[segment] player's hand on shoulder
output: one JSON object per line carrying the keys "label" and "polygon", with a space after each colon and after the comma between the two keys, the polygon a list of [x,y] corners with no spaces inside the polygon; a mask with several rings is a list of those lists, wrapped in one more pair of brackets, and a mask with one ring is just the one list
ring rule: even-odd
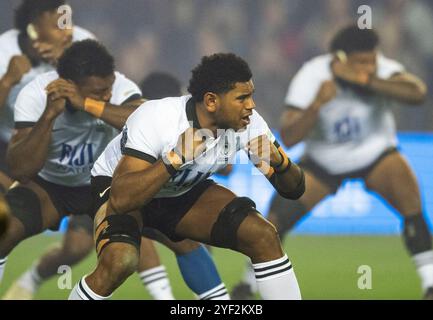
{"label": "player's hand on shoulder", "polygon": [[46,91],[49,96],[54,100],[61,98],[67,99],[71,103],[72,107],[78,110],[84,110],[84,105],[85,99],[83,98],[76,85],[71,81],[60,78],[53,81],[46,87]]}
{"label": "player's hand on shoulder", "polygon": [[8,83],[12,86],[20,82],[22,78],[26,73],[30,71],[32,67],[31,62],[27,56],[23,55],[17,55],[12,57],[9,63],[7,71],[5,75],[5,78]]}
{"label": "player's hand on shoulder", "polygon": [[48,93],[47,98],[46,112],[50,117],[55,118],[65,111],[66,104],[66,99],[62,97],[57,97],[53,94],[49,94]]}
{"label": "player's hand on shoulder", "polygon": [[319,91],[316,96],[315,101],[317,105],[321,106],[327,103],[335,98],[337,94],[337,86],[334,80],[327,80],[322,83],[320,88]]}

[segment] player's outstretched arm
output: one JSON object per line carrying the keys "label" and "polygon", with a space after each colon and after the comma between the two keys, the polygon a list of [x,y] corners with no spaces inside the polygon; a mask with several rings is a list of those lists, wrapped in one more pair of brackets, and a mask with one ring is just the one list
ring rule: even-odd
{"label": "player's outstretched arm", "polygon": [[374,91],[379,93],[390,97],[403,102],[416,105],[424,102],[426,98],[427,94],[427,87],[425,83],[420,79],[414,75],[409,73],[402,73],[393,76],[389,79],[384,80],[374,76],[369,81],[368,87]]}
{"label": "player's outstretched arm", "polygon": [[305,178],[302,169],[290,160],[282,148],[276,141],[272,143],[265,134],[250,141],[249,148],[250,158],[253,163],[267,178],[282,197],[294,200],[300,198],[305,191]]}
{"label": "player's outstretched arm", "polygon": [[65,109],[65,99],[52,100],[50,95],[47,100],[47,107],[39,119],[33,127],[28,128],[18,129],[11,139],[7,153],[7,162],[11,172],[11,176],[21,182],[25,182],[29,180],[38,173],[45,163],[51,138],[51,134],[55,120]]}

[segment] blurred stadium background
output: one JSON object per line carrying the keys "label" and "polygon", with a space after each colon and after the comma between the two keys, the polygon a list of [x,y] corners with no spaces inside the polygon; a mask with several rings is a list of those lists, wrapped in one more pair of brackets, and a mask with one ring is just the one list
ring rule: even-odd
{"label": "blurred stadium background", "polygon": [[[357,8],[361,5],[370,5],[373,13],[373,26],[380,33],[382,51],[388,56],[399,60],[412,72],[424,79],[430,87],[433,82],[433,43],[430,38],[433,27],[433,3],[428,0],[385,0],[381,1],[333,0],[142,0],[117,1],[113,0],[69,0],[74,12],[74,23],[90,30],[111,49],[117,60],[117,69],[138,81],[152,71],[158,70],[173,73],[186,85],[190,70],[202,55],[220,51],[232,51],[246,58],[253,70],[257,91],[256,98],[257,108],[272,127],[277,128],[286,90],[291,78],[304,61],[326,50],[329,39],[340,27],[357,18]],[[311,213],[307,219],[299,224],[285,245],[295,266],[304,298],[317,299],[418,299],[421,295],[418,279],[399,237],[400,221],[393,211],[373,195],[365,192],[361,181],[347,181],[334,197],[329,197]],[[414,108],[396,107],[395,112],[399,130],[400,147],[411,163],[417,174],[430,224],[433,219],[433,124],[432,89],[424,106]],[[273,191],[267,181],[247,165],[238,165],[230,177],[217,177],[218,181],[226,185],[239,194],[253,197],[262,213],[267,211]],[[55,233],[46,233],[19,246],[10,257],[4,280],[0,289],[0,297],[10,284],[47,246],[61,237]],[[215,250],[214,255],[224,281],[230,288],[239,280],[244,263],[240,255],[222,250]],[[192,295],[181,280],[173,255],[161,247],[162,259],[169,270],[175,295],[181,299],[191,299]],[[136,277],[132,278],[116,294],[114,298],[140,299],[149,297]],[[13,10],[19,0],[2,0],[0,4],[0,32],[12,27]],[[56,278],[42,287],[37,299],[62,299],[68,296],[68,290],[58,290]],[[359,290],[357,268],[362,265],[370,265],[373,271],[373,290]],[[73,283],[94,265],[93,255],[74,269]],[[296,160],[302,152],[302,143],[289,150],[289,154]]]}

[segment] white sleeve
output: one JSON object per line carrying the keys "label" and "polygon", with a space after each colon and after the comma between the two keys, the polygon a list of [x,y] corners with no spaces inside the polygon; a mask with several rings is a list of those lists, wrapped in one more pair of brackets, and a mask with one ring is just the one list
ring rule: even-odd
{"label": "white sleeve", "polygon": [[405,71],[405,67],[397,61],[387,58],[381,54],[379,54],[378,57],[378,69],[377,74],[379,78],[384,79],[388,79],[394,75],[398,73],[401,73]]}
{"label": "white sleeve", "polygon": [[319,70],[314,67],[318,64],[317,63],[311,64],[311,62],[303,65],[301,69],[295,75],[290,84],[285,100],[285,105],[291,106],[302,109],[307,109],[311,104],[314,100],[320,88],[323,81],[326,80],[326,75],[323,74],[323,70]]}
{"label": "white sleeve", "polygon": [[124,135],[126,132],[126,141],[123,153],[127,155],[133,156],[152,163],[158,159],[162,153],[164,145],[163,144],[160,132],[162,127],[159,125],[157,108],[152,101],[149,101],[140,106],[127,120],[124,130]]}
{"label": "white sleeve", "polygon": [[23,88],[18,95],[14,108],[14,118],[15,124],[24,123],[36,123],[39,119],[44,111],[46,106],[47,97],[45,91],[41,87],[38,79],[34,79]]}
{"label": "white sleeve", "polygon": [[115,74],[116,78],[114,84],[113,83],[112,96],[110,102],[115,105],[120,105],[132,97],[136,96],[138,98],[142,96],[141,91],[137,85],[132,81],[121,74],[116,72]]}
{"label": "white sleeve", "polygon": [[87,30],[83,28],[76,25],[74,26],[73,27],[73,41],[79,41],[88,39],[92,39],[96,40],[96,36],[94,34]]}

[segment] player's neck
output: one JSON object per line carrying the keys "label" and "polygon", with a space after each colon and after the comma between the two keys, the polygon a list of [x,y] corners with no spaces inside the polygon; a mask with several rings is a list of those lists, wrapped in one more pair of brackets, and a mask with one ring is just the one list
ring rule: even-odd
{"label": "player's neck", "polygon": [[217,125],[215,121],[211,115],[206,109],[202,103],[196,103],[195,105],[195,109],[197,117],[198,122],[200,127],[206,129],[210,130],[213,134],[214,137],[217,137],[217,129],[218,129]]}

